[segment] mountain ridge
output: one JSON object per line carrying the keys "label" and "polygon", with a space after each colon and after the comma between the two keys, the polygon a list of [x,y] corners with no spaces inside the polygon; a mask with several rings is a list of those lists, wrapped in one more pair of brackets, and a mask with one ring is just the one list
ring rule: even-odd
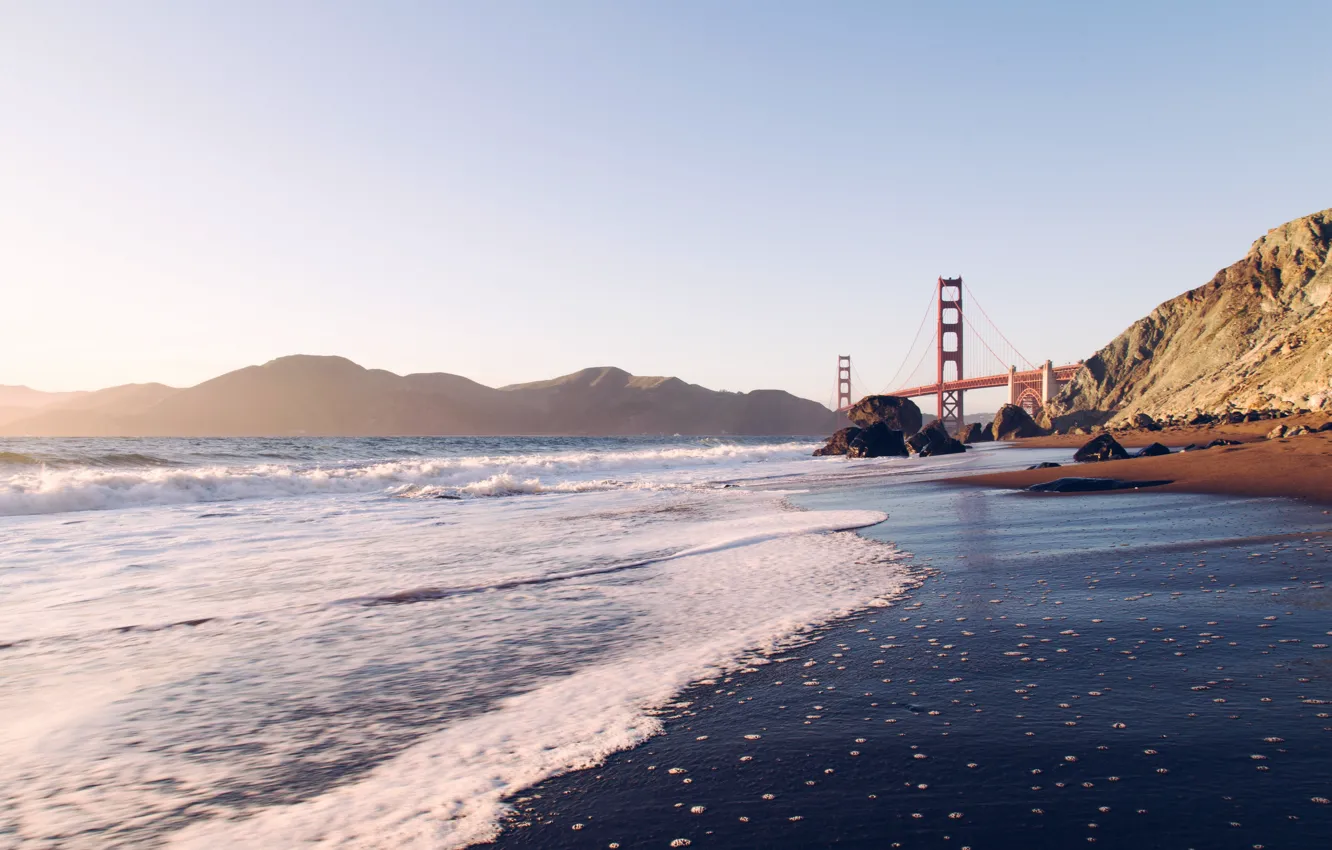
{"label": "mountain ridge", "polygon": [[22,418],[0,423],[0,436],[439,436],[713,434],[795,435],[824,433],[836,424],[837,415],[822,405],[779,390],[758,390],[747,393],[718,392],[671,377],[638,377],[616,367],[593,367],[552,379],[492,388],[458,375],[438,372],[400,375],[381,369],[369,369],[340,356],[290,355],[220,375],[189,388],[179,389],[159,384],[127,385],[80,395],[76,402],[45,406]]}

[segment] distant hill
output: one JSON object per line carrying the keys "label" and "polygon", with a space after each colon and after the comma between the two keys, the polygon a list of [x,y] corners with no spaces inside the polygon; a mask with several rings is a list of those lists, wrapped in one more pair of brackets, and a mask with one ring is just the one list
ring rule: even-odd
{"label": "distant hill", "polygon": [[1139,412],[1150,415],[1185,414],[1199,408],[1209,412],[1270,407],[1322,407],[1332,398],[1332,229],[1331,209],[1290,221],[1256,240],[1245,257],[1217,273],[1208,283],[1161,304],[1084,362],[1085,366],[1046,409],[1052,418],[1077,417],[1089,420],[1124,420]]}
{"label": "distant hill", "polygon": [[673,378],[637,377],[611,366],[589,369],[546,381],[492,388],[452,374],[429,373],[401,376],[382,370],[366,369],[342,357],[295,355],[234,371],[185,390],[157,384],[130,385],[84,394],[8,422],[0,418],[0,436],[254,436],[553,435],[738,434],[771,435],[824,434],[836,425],[838,416],[820,404],[775,389],[736,393],[714,391]]}
{"label": "distant hill", "polygon": [[34,412],[57,404],[70,401],[89,394],[84,392],[46,392],[35,390],[25,386],[0,385],[0,425],[33,415]]}
{"label": "distant hill", "polygon": [[81,392],[44,392],[24,386],[0,385],[0,419],[13,412],[18,413],[40,409],[55,404],[71,400],[89,393]]}

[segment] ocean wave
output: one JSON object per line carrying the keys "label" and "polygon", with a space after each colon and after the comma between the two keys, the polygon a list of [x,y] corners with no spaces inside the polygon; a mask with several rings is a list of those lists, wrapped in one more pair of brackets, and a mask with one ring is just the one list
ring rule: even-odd
{"label": "ocean wave", "polygon": [[87,467],[98,468],[151,468],[184,466],[181,462],[143,453],[112,453],[56,455],[30,454],[15,452],[0,451],[0,466],[43,466],[60,469]]}
{"label": "ocean wave", "polygon": [[490,455],[383,460],[323,467],[283,464],[183,467],[145,455],[103,455],[100,462],[68,467],[26,464],[7,476],[0,472],[0,516],[10,516],[328,494],[376,494],[409,498],[466,498],[553,493],[571,493],[624,488],[675,487],[704,483],[724,471],[735,477],[744,465],[774,460],[793,460],[807,458],[811,444],[791,442],[755,445],[725,444],[680,446],[621,451],[571,451],[502,456]]}

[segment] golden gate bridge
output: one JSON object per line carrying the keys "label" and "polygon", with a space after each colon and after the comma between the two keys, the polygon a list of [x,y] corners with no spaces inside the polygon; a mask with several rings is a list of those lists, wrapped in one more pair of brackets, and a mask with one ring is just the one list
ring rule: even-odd
{"label": "golden gate bridge", "polygon": [[[1008,386],[1008,403],[1021,406],[1034,416],[1082,367],[1081,361],[1055,367],[1049,359],[1039,366],[1023,356],[991,321],[961,278],[940,278],[908,353],[884,394],[913,398],[936,397],[939,418],[950,433],[959,433],[964,421],[964,391]],[[838,412],[844,411],[853,405],[851,357],[839,354],[836,387]],[[969,303],[974,304],[982,321],[975,323],[963,308],[964,292]],[[931,315],[935,315],[934,331],[928,339],[923,336]],[[915,365],[907,372],[906,366],[914,361]]]}

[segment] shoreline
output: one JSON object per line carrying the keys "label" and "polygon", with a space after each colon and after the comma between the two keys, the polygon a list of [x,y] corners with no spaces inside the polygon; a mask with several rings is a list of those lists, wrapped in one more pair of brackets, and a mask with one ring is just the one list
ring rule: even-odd
{"label": "shoreline", "polygon": [[[1074,517],[1055,518],[1032,499],[958,486],[965,479],[834,488],[797,499],[805,507],[878,506],[890,521],[861,533],[919,554],[909,569],[921,581],[884,608],[863,610],[814,629],[808,641],[768,663],[686,688],[663,712],[664,732],[591,768],[557,776],[521,793],[495,847],[777,846],[957,847],[1074,846],[1302,846],[1332,828],[1332,807],[1316,803],[1331,791],[1320,778],[1329,721],[1305,700],[1331,697],[1313,643],[1320,620],[1305,596],[1313,591],[1327,605],[1321,578],[1332,555],[1332,523],[1310,506],[1144,491],[1116,500],[1075,502]],[[1277,619],[1282,637],[1263,648],[1251,639]],[[1279,747],[1247,733],[1258,714]],[[912,510],[950,505],[961,522]],[[994,513],[1006,508],[1021,517],[996,529]],[[1033,552],[1029,536],[1038,528],[1054,536]],[[1176,817],[1180,805],[1197,807],[1197,820]],[[1282,790],[1267,776],[1280,758]],[[1222,600],[1236,611],[1213,611]]]}
{"label": "shoreline", "polygon": [[[946,481],[960,486],[1020,489],[1066,477],[1112,478],[1127,481],[1167,480],[1171,483],[1151,488],[1157,492],[1292,498],[1325,505],[1332,504],[1332,431],[1289,438],[1255,440],[1238,445],[1153,457],[1088,463],[1069,463],[1057,468],[1019,470],[952,477]],[[1053,438],[1038,438],[1014,444],[1013,448],[1035,448],[1034,442]],[[1047,498],[1084,494],[1041,494]],[[1138,444],[1132,440],[1120,440],[1126,447]],[[1132,491],[1102,491],[1101,496]],[[1080,447],[1089,438],[1078,437]]]}

